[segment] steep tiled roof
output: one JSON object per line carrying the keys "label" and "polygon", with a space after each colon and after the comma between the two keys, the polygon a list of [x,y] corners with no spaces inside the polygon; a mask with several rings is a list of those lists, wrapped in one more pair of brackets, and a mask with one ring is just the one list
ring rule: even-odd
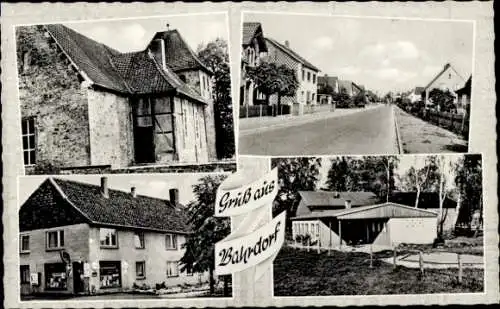
{"label": "steep tiled roof", "polygon": [[258,22],[245,22],[243,23],[242,40],[242,45],[246,45],[250,44],[253,37],[258,29],[262,25]]}
{"label": "steep tiled roof", "polygon": [[165,43],[165,48],[166,52],[165,59],[168,66],[175,72],[194,69],[200,69],[210,74],[212,74],[211,70],[206,67],[195,54],[194,52],[184,40],[178,31],[174,29],[172,30],[156,33],[152,40],[159,39],[163,39]]}
{"label": "steep tiled roof", "polygon": [[266,42],[267,42],[272,44],[285,53],[294,59],[299,62],[304,66],[309,68],[315,71],[320,71],[319,69],[304,58],[288,47],[282,44],[271,38],[267,37],[265,38]]}
{"label": "steep tiled roof", "polygon": [[51,181],[58,190],[71,204],[93,224],[102,225],[113,225],[134,228],[140,228],[163,231],[168,231],[182,233],[189,233],[190,229],[187,223],[186,211],[182,205],[176,205],[166,200],[138,195],[134,197],[129,193],[117,190],[109,189],[109,197],[105,198],[101,193],[100,186],[73,181],[60,179],[51,179]]}
{"label": "steep tiled roof", "polygon": [[155,61],[153,57],[150,57],[147,50],[130,53],[122,53],[95,41],[61,24],[46,25],[47,30],[59,46],[74,64],[89,77],[93,83],[104,88],[128,94],[148,94],[163,93],[176,90],[185,95],[202,103],[207,103],[196,91],[180,80],[176,74],[170,71],[164,72]]}
{"label": "steep tiled roof", "polygon": [[349,91],[352,91],[352,83],[353,85],[352,81],[346,80],[340,80],[338,81],[339,85],[339,91],[343,88]]}

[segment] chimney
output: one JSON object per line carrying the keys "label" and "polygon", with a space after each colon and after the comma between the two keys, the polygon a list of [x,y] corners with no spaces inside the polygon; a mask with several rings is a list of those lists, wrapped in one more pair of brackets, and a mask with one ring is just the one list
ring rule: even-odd
{"label": "chimney", "polygon": [[179,202],[179,190],[177,189],[170,189],[169,192],[169,196],[170,202],[175,204],[176,206]]}
{"label": "chimney", "polygon": [[131,187],[131,191],[130,192],[133,198],[134,196],[134,199],[137,195],[136,191],[136,187]]}
{"label": "chimney", "polygon": [[285,45],[285,46],[289,48],[290,46],[288,39],[287,41],[286,39],[284,43]]}
{"label": "chimney", "polygon": [[165,48],[165,44],[163,39],[156,39],[151,42],[149,47],[155,59],[161,66],[165,71],[166,69],[166,63]]}
{"label": "chimney", "polygon": [[101,193],[105,198],[109,198],[108,185],[108,181],[107,177],[101,177]]}
{"label": "chimney", "polygon": [[350,209],[351,207],[351,200],[345,200],[345,209]]}

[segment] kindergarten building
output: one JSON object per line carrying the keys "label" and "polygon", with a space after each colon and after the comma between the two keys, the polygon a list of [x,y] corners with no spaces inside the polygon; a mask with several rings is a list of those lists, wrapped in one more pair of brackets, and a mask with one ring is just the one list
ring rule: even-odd
{"label": "kindergarten building", "polygon": [[185,251],[182,247],[191,231],[187,223],[186,208],[178,203],[178,189],[169,189],[169,200],[155,198],[139,195],[134,187],[128,192],[109,189],[106,177],[101,177],[101,186],[54,178],[48,178],[37,188],[21,207],[19,211],[19,247],[21,286],[21,294],[46,293],[69,294],[91,294],[128,291],[135,285],[143,286],[145,284],[153,287],[164,282],[167,287],[182,284],[194,284],[208,281],[207,273],[194,273],[187,271],[181,272],[179,262]]}
{"label": "kindergarten building", "polygon": [[[324,248],[371,244],[375,246],[386,247],[401,243],[426,244],[432,243],[437,235],[437,221],[438,213],[433,199],[428,196],[434,194],[424,194],[419,198],[420,206],[416,208],[409,205],[405,205],[392,201],[408,202],[413,196],[413,203],[415,199],[414,192],[395,193],[389,202],[381,202],[377,196],[370,192],[329,192],[299,191],[301,199],[297,209],[296,216],[292,218],[292,237],[296,240],[298,235],[302,236],[309,235],[311,242]],[[446,213],[450,214],[445,223],[445,227],[453,225],[456,220],[456,215],[457,203],[447,198],[445,205]]]}

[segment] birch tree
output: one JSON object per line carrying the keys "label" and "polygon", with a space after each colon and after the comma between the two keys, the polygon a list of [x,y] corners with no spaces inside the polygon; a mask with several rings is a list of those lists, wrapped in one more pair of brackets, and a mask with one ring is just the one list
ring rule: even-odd
{"label": "birch tree", "polygon": [[435,180],[436,180],[436,173],[438,168],[436,164],[434,156],[424,158],[424,166],[420,168],[417,167],[418,161],[418,157],[415,155],[413,167],[412,165],[405,174],[403,179],[403,183],[406,190],[411,191],[415,191],[416,195],[414,207],[418,208],[421,193],[428,190],[431,190]]}

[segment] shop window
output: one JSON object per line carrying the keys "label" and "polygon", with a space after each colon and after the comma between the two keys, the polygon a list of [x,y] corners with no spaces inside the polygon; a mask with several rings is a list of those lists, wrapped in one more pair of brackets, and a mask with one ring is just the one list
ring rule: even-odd
{"label": "shop window", "polygon": [[46,290],[66,290],[68,282],[67,277],[66,268],[66,264],[62,263],[55,263],[51,264],[45,264],[45,276]]}
{"label": "shop window", "polygon": [[121,265],[120,261],[99,261],[100,284],[100,288],[116,288],[121,287]]}
{"label": "shop window", "polygon": [[173,234],[166,234],[166,249],[172,250],[176,250],[177,248],[177,235]]}
{"label": "shop window", "polygon": [[136,262],[136,278],[138,279],[142,279],[146,277],[145,274],[146,269],[145,265],[145,261],[139,261],[141,262]]}
{"label": "shop window", "polygon": [[60,249],[64,247],[64,231],[62,230],[57,230],[55,231],[50,231],[46,233],[46,248],[49,249]]}
{"label": "shop window", "polygon": [[179,269],[178,264],[180,264],[176,261],[167,261],[167,277],[175,277],[179,276]]}
{"label": "shop window", "polygon": [[21,235],[20,238],[20,252],[23,253],[29,253],[30,251],[30,239],[29,235]]}
{"label": "shop window", "polygon": [[114,229],[102,228],[101,227],[99,231],[100,235],[100,243],[101,247],[117,248],[118,247],[117,238],[117,231]]}
{"label": "shop window", "polygon": [[136,232],[134,236],[134,238],[135,248],[140,249],[144,249],[145,247],[145,238],[144,233],[140,232]]}
{"label": "shop window", "polygon": [[22,120],[22,141],[23,147],[24,165],[28,166],[36,164],[36,143],[35,124],[35,120],[32,116],[31,118],[27,118]]}
{"label": "shop window", "polygon": [[30,282],[30,269],[29,265],[20,265],[20,272],[21,284],[29,284]]}

